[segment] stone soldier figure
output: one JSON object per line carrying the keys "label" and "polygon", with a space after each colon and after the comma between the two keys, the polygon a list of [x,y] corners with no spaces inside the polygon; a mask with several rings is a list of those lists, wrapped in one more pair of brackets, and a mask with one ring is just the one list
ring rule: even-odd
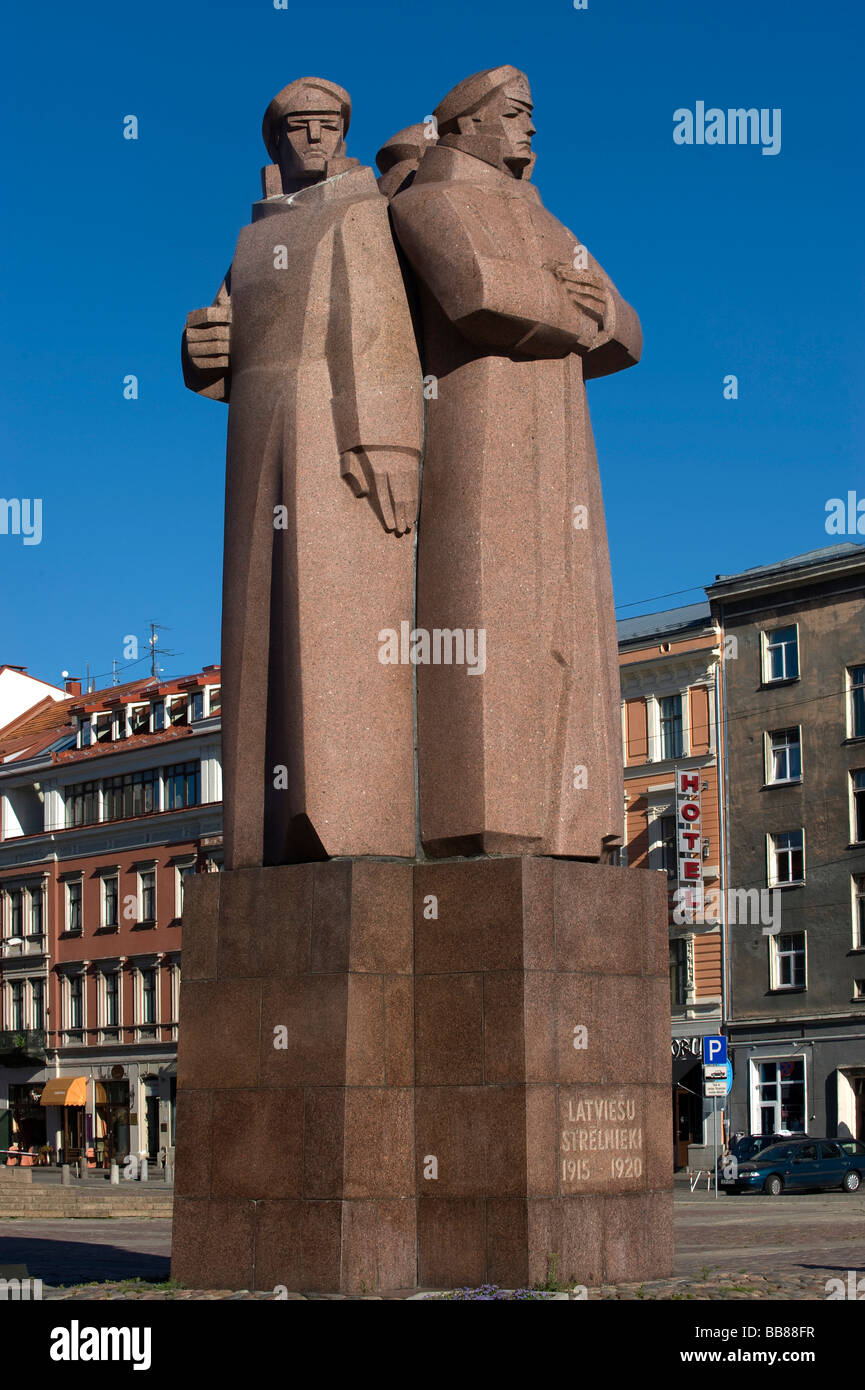
{"label": "stone soldier figure", "polygon": [[311,860],[337,855],[413,855],[415,847],[412,680],[410,667],[388,668],[378,661],[378,632],[412,618],[413,540],[422,431],[422,375],[387,209],[372,170],[345,156],[351,98],[333,82],[308,77],[289,84],[269,103],[262,132],[274,165],[264,172],[264,198],[253,206],[252,223],[242,229],[230,270],[211,307],[189,314],[183,340],[184,377],[192,391],[229,403],[223,606],[223,749],[226,868]]}
{"label": "stone soldier figure", "polygon": [[622,834],[623,798],[617,646],[603,505],[584,381],[634,365],[642,348],[638,318],[575,236],[545,209],[532,183],[532,103],[527,77],[511,66],[466,78],[435,109],[440,141],[425,152],[413,180],[390,202],[396,236],[418,280],[423,327],[423,370],[438,382],[428,405],[418,559],[418,628],[485,631],[487,669],[481,674],[442,662],[418,667],[419,800],[421,841],[430,856],[482,852],[603,858]]}

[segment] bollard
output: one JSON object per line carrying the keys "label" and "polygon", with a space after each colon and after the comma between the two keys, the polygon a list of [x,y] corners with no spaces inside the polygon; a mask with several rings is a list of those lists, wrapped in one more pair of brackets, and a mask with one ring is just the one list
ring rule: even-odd
{"label": "bollard", "polygon": [[173,1165],[170,1161],[166,1161],[164,1172],[164,1179],[167,1184],[173,1184],[174,1180],[174,1174]]}
{"label": "bollard", "polygon": [[110,1185],[119,1185],[120,1178],[119,1177],[119,1166],[116,1161],[112,1161],[110,1165]]}
{"label": "bollard", "polygon": [[72,1182],[70,1164],[63,1164],[61,1168],[61,1185],[71,1185]]}
{"label": "bollard", "polygon": [[142,1157],[140,1165],[140,1178],[142,1182],[148,1181],[148,1160]]}

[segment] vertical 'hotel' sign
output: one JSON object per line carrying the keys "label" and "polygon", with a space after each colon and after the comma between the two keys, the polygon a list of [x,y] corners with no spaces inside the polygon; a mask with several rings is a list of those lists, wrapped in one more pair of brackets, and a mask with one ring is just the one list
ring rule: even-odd
{"label": "vertical 'hotel' sign", "polygon": [[676,771],[676,807],[678,888],[678,902],[684,914],[685,921],[700,922],[703,917],[702,846],[701,797],[699,772]]}

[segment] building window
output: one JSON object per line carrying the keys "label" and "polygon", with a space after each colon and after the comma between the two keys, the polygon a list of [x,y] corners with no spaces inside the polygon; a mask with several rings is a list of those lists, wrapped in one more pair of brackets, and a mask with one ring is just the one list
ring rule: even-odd
{"label": "building window", "polygon": [[791,626],[764,632],[764,682],[790,680],[799,677],[798,631],[796,626]]}
{"label": "building window", "polygon": [[66,928],[67,932],[82,933],[82,893],[83,885],[81,879],[66,881]]}
{"label": "building window", "polygon": [[682,695],[663,697],[659,702],[660,707],[661,751],[662,759],[673,759],[683,756],[683,732]]}
{"label": "building window", "polygon": [[849,736],[854,738],[865,737],[865,664],[848,668],[849,694]]}
{"label": "building window", "polygon": [[172,727],[179,727],[186,726],[189,721],[189,709],[187,697],[183,695],[166,701],[166,710],[168,722]]}
{"label": "building window", "polygon": [[773,784],[801,780],[802,765],[801,754],[801,732],[799,727],[773,731],[768,734],[769,746],[768,782]]}
{"label": "building window", "polygon": [[130,707],[129,719],[130,731],[132,735],[146,734],[149,730],[150,708],[149,704],[137,704]]}
{"label": "building window", "polygon": [[156,1023],[156,971],[153,967],[140,971],[140,995],[141,1007],[139,1023],[146,1025]]}
{"label": "building window", "polygon": [[758,1063],[758,1088],[759,1132],[765,1135],[783,1132],[805,1132],[805,1082],[804,1061],[802,1057]]}
{"label": "building window", "polygon": [[106,779],[103,784],[103,820],[127,819],[151,813],[159,810],[159,779],[157,771],[151,769],[138,773],[132,773]]}
{"label": "building window", "polygon": [[165,810],[173,810],[188,806],[200,804],[201,797],[200,776],[200,761],[195,761],[169,767],[164,770],[165,786]]}
{"label": "building window", "polygon": [[93,721],[94,742],[99,743],[111,741],[112,733],[113,718],[111,713],[96,714]]}
{"label": "building window", "polygon": [[853,949],[865,949],[865,875],[854,875],[852,879],[853,899]]}
{"label": "building window", "polygon": [[115,711],[113,715],[114,724],[113,735],[116,740],[124,740],[127,736],[127,715],[126,708],[124,707]]}
{"label": "building window", "polygon": [[65,823],[67,828],[95,823],[99,820],[98,783],[91,781],[85,783],[75,784],[66,788],[66,808]]}
{"label": "building window", "polygon": [[687,1001],[686,996],[687,942],[683,937],[669,941],[670,1002],[673,1009],[684,1007]]}
{"label": "building window", "polygon": [[865,978],[854,980],[854,998],[857,1000],[865,999]]}
{"label": "building window", "polygon": [[200,720],[204,717],[204,690],[199,690],[192,693],[190,704],[191,706],[191,718],[193,722]]}
{"label": "building window", "polygon": [[174,965],[170,968],[169,975],[170,1015],[170,1022],[176,1026],[179,1016],[180,971],[180,966]]}
{"label": "building window", "polygon": [[116,927],[118,922],[119,880],[117,874],[102,876],[102,919],[101,926],[106,927]]}
{"label": "building window", "polygon": [[77,746],[80,748],[86,748],[90,746],[91,742],[91,720],[88,718],[84,719],[79,719]]}
{"label": "building window", "polygon": [[156,869],[140,870],[138,874],[139,890],[139,922],[156,922]]}
{"label": "building window", "polygon": [[770,988],[777,990],[786,989],[804,989],[806,984],[805,933],[782,934],[769,938],[774,948],[772,976]]}
{"label": "building window", "polygon": [[10,1017],[11,1030],[20,1031],[25,1029],[24,1012],[24,981],[13,981],[10,987],[10,1000],[11,1004]]}
{"label": "building window", "polygon": [[186,884],[189,877],[195,873],[195,866],[194,862],[184,863],[176,865],[176,915],[178,919],[183,917]]}
{"label": "building window", "polygon": [[851,817],[853,841],[858,843],[865,841],[865,770],[856,770],[851,773],[852,816]]}
{"label": "building window", "polygon": [[9,895],[10,905],[9,919],[10,923],[9,936],[18,937],[23,937],[23,889],[12,889]]}
{"label": "building window", "polygon": [[45,1030],[45,982],[43,978],[36,978],[31,981],[32,1016],[34,1030]]}
{"label": "building window", "polygon": [[30,914],[29,935],[36,937],[41,937],[43,933],[43,889],[41,884],[29,889],[30,907]]}
{"label": "building window", "polygon": [[676,819],[675,815],[665,815],[660,818],[660,840],[662,859],[661,867],[665,870],[668,878],[672,879],[676,878],[678,870]]}
{"label": "building window", "polygon": [[83,1025],[83,980],[81,975],[73,975],[68,977],[67,1012],[67,1028],[72,1029],[81,1029]]}
{"label": "building window", "polygon": [[105,972],[102,978],[102,990],[103,1012],[102,1026],[109,1028],[115,1028],[119,1026],[119,974],[115,971]]}
{"label": "building window", "polygon": [[770,864],[769,881],[771,886],[804,883],[804,830],[797,830],[769,835],[769,852]]}
{"label": "building window", "polygon": [[165,701],[158,701],[151,706],[151,732],[160,732],[165,726]]}
{"label": "building window", "polygon": [[209,694],[209,714],[213,716],[221,713],[221,686],[211,687]]}

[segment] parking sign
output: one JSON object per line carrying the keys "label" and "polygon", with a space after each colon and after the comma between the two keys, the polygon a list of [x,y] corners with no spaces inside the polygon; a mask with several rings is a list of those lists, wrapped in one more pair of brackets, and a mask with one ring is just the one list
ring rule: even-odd
{"label": "parking sign", "polygon": [[722,1036],[704,1036],[703,1041],[703,1059],[704,1065],[714,1065],[725,1064],[727,1060],[727,1039]]}

